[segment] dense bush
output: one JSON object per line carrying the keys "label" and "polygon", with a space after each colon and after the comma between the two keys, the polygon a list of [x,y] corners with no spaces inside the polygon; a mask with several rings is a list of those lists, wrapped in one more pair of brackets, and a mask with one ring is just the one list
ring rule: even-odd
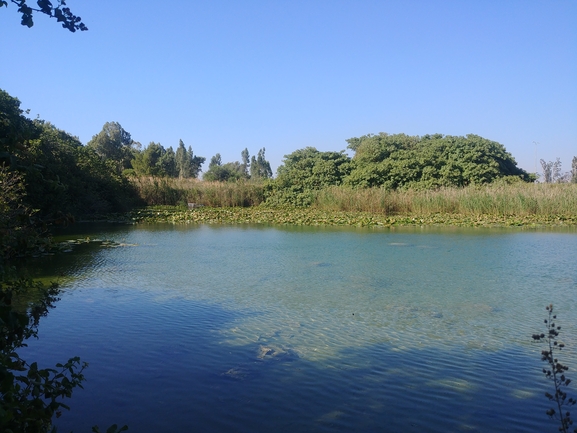
{"label": "dense bush", "polygon": [[265,186],[267,204],[274,205],[290,204],[300,206],[307,206],[313,203],[314,191],[330,186],[337,186],[342,184],[344,179],[349,173],[351,168],[350,159],[344,152],[322,152],[313,147],[308,147],[286,155],[277,172],[277,178]]}
{"label": "dense bush", "polygon": [[490,183],[502,177],[515,176],[525,181],[536,180],[522,169],[518,168],[514,159],[501,144],[472,134],[465,136],[444,136],[440,134],[420,136],[408,136],[404,134],[389,135],[385,133],[348,139],[350,150],[356,151],[353,160],[353,168],[345,183],[352,186],[370,187],[381,186],[388,189],[407,188],[425,189],[452,186],[458,187]]}
{"label": "dense bush", "polygon": [[130,183],[118,172],[116,162],[102,157],[94,146],[83,146],[78,139],[48,123],[41,120],[31,120],[26,118],[17,99],[0,90],[0,164],[20,174],[26,193],[24,201],[32,209],[38,210],[37,217],[49,220],[60,220],[64,214],[83,215],[127,210],[135,201],[137,197]]}
{"label": "dense bush", "polygon": [[278,177],[267,186],[267,203],[274,204],[311,205],[317,192],[327,187],[344,185],[355,188],[383,188],[387,190],[408,189],[424,190],[445,187],[462,187],[470,185],[483,185],[507,178],[528,182],[534,181],[535,177],[518,168],[514,159],[501,144],[475,135],[460,137],[437,135],[411,136],[403,134],[390,135],[383,133],[346,140],[355,154],[351,159],[343,152],[321,152],[311,147],[298,150],[286,156],[278,170]]}

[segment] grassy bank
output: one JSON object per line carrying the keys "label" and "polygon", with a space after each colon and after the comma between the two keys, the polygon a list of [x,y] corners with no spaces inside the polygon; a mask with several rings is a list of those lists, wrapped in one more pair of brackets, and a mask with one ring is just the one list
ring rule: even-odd
{"label": "grassy bank", "polygon": [[[292,221],[308,221],[312,218],[322,221],[352,219],[351,215],[363,214],[350,221],[365,221],[367,214],[386,225],[393,221],[404,221],[423,220],[435,224],[442,220],[451,224],[455,221],[463,221],[467,224],[503,224],[506,220],[511,225],[572,223],[577,217],[577,184],[494,183],[489,185],[460,188],[446,188],[434,190],[402,190],[392,191],[379,188],[357,189],[342,187],[328,187],[321,190],[310,190],[312,205],[308,208],[267,209],[267,189],[265,184],[250,182],[225,183],[200,181],[195,179],[134,178],[133,182],[143,200],[150,206],[186,206],[187,202],[206,206],[202,210],[179,219],[196,218],[218,221],[230,212],[235,215],[229,223],[243,218],[250,222],[259,222],[263,219],[270,222],[283,221],[285,217]],[[243,211],[235,208],[254,208]],[[205,208],[228,208],[215,210]],[[289,218],[288,213],[295,216]]]}

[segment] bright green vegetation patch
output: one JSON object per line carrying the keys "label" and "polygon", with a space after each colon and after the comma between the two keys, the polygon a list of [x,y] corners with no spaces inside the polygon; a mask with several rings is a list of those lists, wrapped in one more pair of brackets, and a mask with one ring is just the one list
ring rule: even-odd
{"label": "bright green vegetation patch", "polygon": [[152,207],[134,211],[123,216],[121,220],[134,223],[162,223],[185,224],[191,223],[210,224],[266,224],[324,226],[359,226],[363,227],[380,226],[387,227],[398,226],[442,225],[475,227],[479,226],[577,226],[577,215],[573,216],[550,215],[544,216],[540,215],[516,216],[482,215],[474,216],[458,214],[439,213],[424,215],[386,215],[377,213],[361,212],[327,211],[310,208],[265,208],[261,207],[243,208],[210,208],[206,207],[189,210],[177,207]]}

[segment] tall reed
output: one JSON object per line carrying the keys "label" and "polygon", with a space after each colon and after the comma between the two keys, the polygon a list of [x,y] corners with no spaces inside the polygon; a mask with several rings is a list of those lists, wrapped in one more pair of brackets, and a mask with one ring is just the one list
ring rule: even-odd
{"label": "tall reed", "polygon": [[[444,188],[436,190],[398,190],[394,191],[377,188],[363,189],[355,189],[341,186],[329,187],[313,192],[313,208],[326,211],[356,211],[394,215],[411,215],[454,214],[473,216],[487,215],[502,216],[570,216],[575,217],[577,213],[577,184],[543,184],[518,182],[513,184],[501,183],[461,188]],[[143,201],[149,205],[184,205],[191,203],[213,207],[247,207],[261,205],[265,200],[263,183],[247,181],[229,182],[208,182],[195,179],[176,179],[145,177],[131,179]]]}
{"label": "tall reed", "polygon": [[194,179],[181,179],[146,177],[136,177],[131,180],[139,195],[147,205],[184,205],[191,203],[213,207],[246,207],[258,205],[264,201],[263,186],[257,183],[245,181],[227,183],[223,182],[207,182]]}
{"label": "tall reed", "polygon": [[381,189],[354,189],[342,187],[332,187],[316,192],[313,206],[324,210],[357,211],[407,215],[414,214],[425,215],[443,213],[468,215],[525,216],[575,216],[577,212],[577,184],[540,184],[516,183],[514,184],[498,184],[460,188],[444,188],[436,190],[401,190],[393,191]]}

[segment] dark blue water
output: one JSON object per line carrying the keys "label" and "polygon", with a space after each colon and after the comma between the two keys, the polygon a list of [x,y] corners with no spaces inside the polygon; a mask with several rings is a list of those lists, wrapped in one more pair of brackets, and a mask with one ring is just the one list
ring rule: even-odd
{"label": "dark blue water", "polygon": [[72,254],[51,257],[34,265],[53,275],[71,274],[74,278],[62,279],[63,297],[40,326],[40,340],[31,342],[25,356],[46,367],[77,355],[90,364],[84,389],[75,391],[68,411],[58,421],[59,431],[89,432],[92,425],[128,424],[132,432],[268,432],[272,431],[383,432],[510,432],[557,431],[557,425],[544,414],[549,404],[543,394],[552,387],[541,375],[540,346],[531,342],[531,334],[544,329],[545,305],[554,302],[563,328],[561,336],[568,346],[561,360],[577,372],[577,233],[444,229],[381,230],[163,225],[98,229],[92,235],[123,243],[114,249],[91,244],[76,247]]}

